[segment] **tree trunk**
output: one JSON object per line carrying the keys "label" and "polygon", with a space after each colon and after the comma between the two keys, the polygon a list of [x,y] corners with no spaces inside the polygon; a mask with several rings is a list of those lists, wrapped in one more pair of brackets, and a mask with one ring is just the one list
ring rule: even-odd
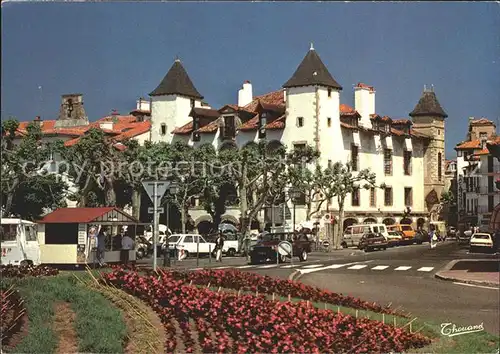
{"label": "tree trunk", "polygon": [[311,217],[312,202],[311,204],[310,200],[306,205],[307,210],[306,211],[306,221],[310,221]]}
{"label": "tree trunk", "polygon": [[111,207],[117,206],[116,205],[116,193],[115,193],[113,181],[109,179],[108,178],[105,182],[105,202],[106,206]]}
{"label": "tree trunk", "polygon": [[182,204],[180,210],[181,208],[181,219],[182,233],[185,234],[186,232],[186,221],[187,209],[184,204]]}
{"label": "tree trunk", "polygon": [[140,219],[141,201],[141,194],[142,190],[133,188],[135,189],[132,192],[132,211],[133,217],[137,219],[138,220]]}
{"label": "tree trunk", "polygon": [[343,200],[339,200],[339,216],[337,226],[337,230],[335,239],[336,239],[335,249],[340,249],[341,247],[342,249],[341,244],[343,233],[344,212],[344,198],[341,199]]}
{"label": "tree trunk", "polygon": [[[250,224],[247,219],[248,208],[247,191],[243,181],[239,185],[238,190],[239,188],[240,202],[240,219],[241,217],[240,226],[240,235],[238,241],[238,247],[240,253],[244,248],[244,241],[249,234],[249,228]],[[242,176],[246,176],[246,169],[244,166],[242,170],[245,174]]]}
{"label": "tree trunk", "polygon": [[13,202],[14,192],[9,191],[7,194],[7,195],[3,212],[3,217],[8,217],[12,207]]}

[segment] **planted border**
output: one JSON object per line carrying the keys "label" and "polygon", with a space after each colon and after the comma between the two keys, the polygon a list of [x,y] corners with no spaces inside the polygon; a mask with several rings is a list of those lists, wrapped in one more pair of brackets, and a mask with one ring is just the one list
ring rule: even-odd
{"label": "planted border", "polygon": [[76,315],[74,326],[78,337],[78,351],[83,352],[106,353],[122,353],[127,331],[121,312],[116,308],[103,296],[78,284],[74,277],[64,276],[41,278],[29,277],[21,279],[2,279],[3,282],[8,282],[18,288],[21,295],[25,300],[29,323],[28,335],[14,348],[14,352],[31,353],[52,353],[57,349],[58,339],[52,328],[52,320],[54,316],[54,304],[58,302],[69,302]]}
{"label": "planted border", "polygon": [[[173,279],[172,273],[168,272],[159,275],[141,276],[136,272],[117,269],[103,276],[103,280],[123,289],[149,302],[160,315],[165,326],[173,333],[167,340],[166,347],[177,351],[183,349],[187,352],[200,351],[211,352],[345,352],[356,353],[375,352],[400,352],[428,345],[430,340],[420,334],[364,318],[357,318],[327,310],[320,310],[303,301],[299,303],[271,301],[262,296],[232,294],[225,292],[214,292],[208,289],[186,285],[182,280]],[[179,332],[182,332],[182,342],[179,342]]]}

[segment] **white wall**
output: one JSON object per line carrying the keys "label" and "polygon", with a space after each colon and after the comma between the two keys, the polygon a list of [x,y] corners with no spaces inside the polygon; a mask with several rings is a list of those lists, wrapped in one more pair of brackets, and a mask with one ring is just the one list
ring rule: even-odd
{"label": "white wall", "polygon": [[[152,101],[151,120],[152,124],[151,133],[151,140],[156,142],[161,141],[170,143],[174,137],[171,133],[176,127],[180,127],[192,121],[192,117],[188,116],[191,110],[191,102],[189,98],[172,95],[165,96],[153,96]],[[161,135],[161,125],[166,123],[166,135]],[[195,100],[195,107],[201,107],[201,100]]]}

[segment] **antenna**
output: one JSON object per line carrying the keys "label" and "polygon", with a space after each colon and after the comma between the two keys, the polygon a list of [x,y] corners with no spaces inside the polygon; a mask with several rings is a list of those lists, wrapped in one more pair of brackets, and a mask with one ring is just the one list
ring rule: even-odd
{"label": "antenna", "polygon": [[43,95],[42,86],[40,85],[38,85],[39,95],[39,101],[38,114],[43,117],[43,111],[42,113],[43,107]]}

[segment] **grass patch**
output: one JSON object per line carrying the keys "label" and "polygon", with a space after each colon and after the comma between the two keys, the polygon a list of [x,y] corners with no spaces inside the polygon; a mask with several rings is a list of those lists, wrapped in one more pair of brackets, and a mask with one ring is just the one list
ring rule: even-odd
{"label": "grass patch", "polygon": [[2,285],[14,285],[19,290],[27,308],[29,324],[28,334],[13,351],[25,353],[52,353],[57,349],[58,339],[51,327],[54,316],[53,304],[61,301],[70,303],[76,317],[74,325],[78,338],[78,348],[80,352],[109,353],[122,353],[127,331],[123,317],[120,311],[116,308],[102,295],[79,284],[73,276],[61,275],[56,277],[44,278],[2,279]]}

